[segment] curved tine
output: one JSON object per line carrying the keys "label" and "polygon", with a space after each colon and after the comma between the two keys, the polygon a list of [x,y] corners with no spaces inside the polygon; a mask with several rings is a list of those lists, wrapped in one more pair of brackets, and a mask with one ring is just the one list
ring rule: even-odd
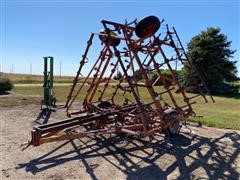
{"label": "curved tine", "polygon": [[27,149],[32,143],[33,142],[30,141],[23,143],[20,145],[21,151],[23,151]]}
{"label": "curved tine", "polygon": [[134,19],[134,20],[129,23],[127,23],[127,19],[125,19],[125,25],[130,26],[128,25],[135,24],[135,26],[137,22],[137,18]]}

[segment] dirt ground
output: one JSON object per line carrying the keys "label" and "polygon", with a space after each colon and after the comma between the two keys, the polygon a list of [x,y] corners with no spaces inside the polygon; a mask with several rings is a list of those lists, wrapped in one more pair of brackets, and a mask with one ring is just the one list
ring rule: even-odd
{"label": "dirt ground", "polygon": [[149,179],[240,179],[240,131],[201,127],[190,126],[182,128],[181,134],[170,139],[164,139],[164,135],[158,134],[150,144],[146,139],[139,140],[128,137],[108,136],[101,136],[44,144],[38,147],[30,147],[24,151],[21,151],[20,144],[30,139],[30,132],[33,126],[37,125],[37,122],[45,121],[52,122],[66,118],[64,110],[60,109],[47,114],[40,111],[40,106],[27,104],[23,105],[20,103],[13,106],[0,107],[1,123],[1,179],[85,179]]}

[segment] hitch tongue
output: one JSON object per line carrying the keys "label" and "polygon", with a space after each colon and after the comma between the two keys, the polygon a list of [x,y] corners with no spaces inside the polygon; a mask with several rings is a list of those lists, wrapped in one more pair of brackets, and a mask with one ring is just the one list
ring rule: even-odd
{"label": "hitch tongue", "polygon": [[23,143],[20,145],[21,151],[23,151],[29,147],[31,144],[32,146],[32,142],[30,141]]}

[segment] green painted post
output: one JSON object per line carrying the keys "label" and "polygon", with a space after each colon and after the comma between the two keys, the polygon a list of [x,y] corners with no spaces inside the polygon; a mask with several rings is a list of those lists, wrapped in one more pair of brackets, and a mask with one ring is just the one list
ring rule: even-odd
{"label": "green painted post", "polygon": [[53,88],[53,57],[49,57],[50,59],[50,87]]}
{"label": "green painted post", "polygon": [[50,75],[49,80],[49,90],[50,92],[49,91],[50,96],[49,101],[49,105],[53,105],[53,97],[54,99],[53,94],[53,57],[49,57],[50,63],[50,68],[49,77]]}
{"label": "green painted post", "polygon": [[43,71],[44,75],[44,82],[43,86],[44,90],[44,96],[43,103],[46,105],[50,104],[49,103],[49,96],[48,81],[48,57],[44,57],[44,73]]}
{"label": "green painted post", "polygon": [[50,56],[48,57],[44,57],[44,82],[43,86],[44,90],[44,98],[41,103],[47,106],[55,106],[56,98],[54,97],[53,90],[53,64],[54,58]]}

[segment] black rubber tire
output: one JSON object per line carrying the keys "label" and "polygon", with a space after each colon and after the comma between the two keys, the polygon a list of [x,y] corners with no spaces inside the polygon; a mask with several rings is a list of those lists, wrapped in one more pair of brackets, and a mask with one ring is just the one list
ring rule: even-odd
{"label": "black rubber tire", "polygon": [[[119,39],[111,39],[111,41],[107,36],[99,35],[99,39],[104,43],[106,44],[109,43],[110,40],[110,47],[111,46],[118,46],[119,45],[121,40]],[[100,33],[106,34],[106,31],[105,30],[101,30]],[[116,36],[116,34],[114,32],[110,32],[110,33],[112,36]]]}
{"label": "black rubber tire", "polygon": [[150,36],[157,32],[160,27],[160,20],[155,16],[149,16],[145,18],[138,22],[138,23],[135,28],[135,33],[139,38],[146,37]]}

